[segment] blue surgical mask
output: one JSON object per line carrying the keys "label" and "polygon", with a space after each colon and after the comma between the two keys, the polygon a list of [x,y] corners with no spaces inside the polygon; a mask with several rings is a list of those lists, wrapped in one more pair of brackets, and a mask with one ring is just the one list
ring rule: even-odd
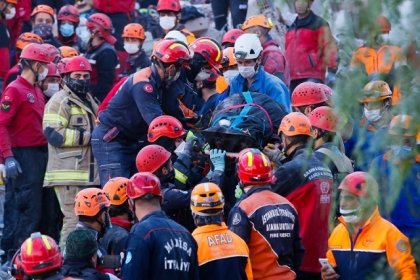
{"label": "blue surgical mask", "polygon": [[67,23],[65,23],[60,26],[60,32],[63,37],[69,37],[73,35],[75,31],[74,25]]}
{"label": "blue surgical mask", "polygon": [[408,146],[400,145],[393,145],[391,146],[392,156],[396,159],[408,159],[413,153],[413,148]]}

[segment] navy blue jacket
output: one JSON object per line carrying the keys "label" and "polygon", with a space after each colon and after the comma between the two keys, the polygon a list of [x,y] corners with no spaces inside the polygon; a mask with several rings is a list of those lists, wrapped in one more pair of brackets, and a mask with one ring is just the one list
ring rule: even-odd
{"label": "navy blue jacket", "polygon": [[151,63],[150,59],[142,49],[139,53],[133,55],[129,55],[127,61],[129,68],[127,69],[125,74],[128,75],[134,74],[135,72],[147,67],[151,65]]}
{"label": "navy blue jacket", "polygon": [[197,243],[191,235],[186,229],[169,218],[161,211],[156,211],[147,215],[132,228],[127,245],[127,252],[123,264],[123,279],[133,279],[140,280],[145,279],[149,280],[166,279],[174,280],[183,279],[199,279],[198,272],[197,249]]}

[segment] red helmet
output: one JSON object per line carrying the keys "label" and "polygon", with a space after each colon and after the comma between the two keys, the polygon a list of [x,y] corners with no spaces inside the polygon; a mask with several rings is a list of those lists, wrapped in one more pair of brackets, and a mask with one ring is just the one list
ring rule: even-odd
{"label": "red helmet", "polygon": [[49,271],[57,270],[61,267],[62,263],[62,258],[58,247],[55,241],[50,236],[42,235],[38,232],[35,233],[32,233],[30,237],[21,245],[20,257],[23,270],[26,275],[34,275]]}
{"label": "red helmet", "polygon": [[181,7],[180,2],[179,0],[159,0],[157,4],[157,10],[158,12],[165,11],[172,11],[177,13],[181,11]]}
{"label": "red helmet", "polygon": [[291,98],[291,105],[294,107],[304,106],[317,104],[328,101],[328,99],[324,92],[318,84],[313,82],[303,82],[296,87],[293,92]]}
{"label": "red helmet", "polygon": [[43,43],[43,39],[38,35],[34,33],[28,32],[24,32],[26,33],[22,33],[18,38],[16,42],[16,48],[23,50],[24,47],[30,43],[36,43],[41,44]]}
{"label": "red helmet", "polygon": [[140,198],[148,194],[155,196],[162,197],[160,189],[160,181],[156,176],[149,172],[139,172],[132,176],[128,182],[127,191],[127,196],[132,199]]}
{"label": "red helmet", "polygon": [[239,153],[237,165],[237,172],[240,182],[244,184],[251,185],[259,185],[270,184],[272,180],[272,169],[270,161],[260,150],[253,148],[250,148],[243,150]]}
{"label": "red helmet", "polygon": [[63,58],[60,60],[61,61],[57,63],[57,67],[60,73],[60,74],[64,74],[65,69],[65,65],[68,63],[71,58]]}
{"label": "red helmet", "polygon": [[308,114],[308,117],[311,123],[312,127],[318,128],[324,130],[332,132],[336,132],[338,123],[339,120],[337,115],[334,110],[330,107],[326,106],[322,106],[315,109]]}
{"label": "red helmet", "polygon": [[376,194],[378,187],[377,183],[373,177],[369,173],[358,171],[350,174],[345,177],[340,184],[338,188],[340,190],[345,190],[359,197],[366,197],[369,195]]}
{"label": "red helmet", "polygon": [[154,142],[161,137],[166,137],[174,139],[184,136],[186,132],[179,120],[172,116],[167,115],[163,115],[155,118],[150,124],[148,130],[148,142]]}
{"label": "red helmet", "polygon": [[59,49],[52,45],[48,43],[44,43],[43,46],[45,46],[46,49],[49,54],[51,62],[56,63],[58,63],[61,59],[61,54]]}
{"label": "red helmet", "polygon": [[322,83],[317,83],[320,88],[324,91],[324,93],[326,96],[329,102],[332,98],[333,92],[333,89],[330,87]]}
{"label": "red helmet", "polygon": [[155,57],[164,63],[173,63],[186,64],[190,59],[190,52],[187,46],[178,41],[171,39],[163,39],[156,44],[153,49],[152,57]]}
{"label": "red helmet", "polygon": [[72,22],[73,23],[78,24],[80,20],[79,16],[79,12],[77,8],[75,6],[68,4],[64,6],[59,10],[59,12],[57,18],[59,21],[63,20]]}
{"label": "red helmet", "polygon": [[45,63],[47,63],[51,62],[51,59],[47,49],[46,48],[43,44],[31,43],[27,45],[26,45],[22,51],[21,55],[20,53],[20,58],[30,60],[37,61]]}
{"label": "red helmet", "polygon": [[98,33],[100,37],[104,38],[109,44],[115,44],[116,40],[116,38],[112,35],[113,31],[113,27],[111,19],[106,15],[102,13],[94,13],[88,17],[88,20],[86,24],[89,29],[94,33]]}
{"label": "red helmet", "polygon": [[151,144],[146,146],[141,149],[137,155],[136,160],[136,167],[139,172],[149,172],[153,173],[159,169],[165,163],[170,159],[171,153],[164,148],[158,145]]}
{"label": "red helmet", "polygon": [[201,55],[211,67],[213,67],[217,72],[218,70],[223,57],[223,54],[220,46],[217,41],[211,38],[207,37],[202,37],[197,39],[189,45],[190,50],[193,54],[197,53]]}
{"label": "red helmet", "polygon": [[85,57],[81,56],[76,56],[68,59],[65,64],[64,70],[61,74],[65,74],[77,71],[86,71],[91,72],[92,70],[91,66],[89,62]]}
{"label": "red helmet", "polygon": [[48,72],[47,77],[54,77],[61,78],[60,73],[56,64],[52,63],[48,63],[47,66]]}
{"label": "red helmet", "polygon": [[222,46],[226,45],[227,44],[234,44],[237,38],[244,33],[241,29],[232,29],[228,31],[223,35],[222,42],[221,41]]}

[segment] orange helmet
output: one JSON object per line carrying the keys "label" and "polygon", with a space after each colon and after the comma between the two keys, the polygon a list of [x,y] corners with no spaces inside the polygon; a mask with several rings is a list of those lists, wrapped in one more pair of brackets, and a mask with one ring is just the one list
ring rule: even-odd
{"label": "orange helmet", "polygon": [[332,132],[336,132],[337,128],[338,121],[338,117],[334,110],[330,107],[326,106],[322,106],[315,109],[308,114],[308,117],[312,126],[320,129]]}
{"label": "orange helmet", "polygon": [[60,53],[63,59],[64,58],[68,58],[72,57],[77,56],[79,55],[78,51],[74,48],[67,46],[63,46],[59,47],[59,49]]}
{"label": "orange helmet", "polygon": [[189,48],[193,54],[197,53],[201,55],[205,60],[208,64],[216,70],[219,68],[223,55],[221,48],[217,41],[211,38],[207,37],[202,37],[197,39],[189,45]]}
{"label": "orange helmet", "polygon": [[369,173],[358,171],[350,174],[345,177],[340,184],[338,188],[340,190],[345,190],[359,197],[366,197],[370,194],[376,194],[378,187],[377,183],[373,177]]}
{"label": "orange helmet", "polygon": [[234,52],[234,47],[228,47],[223,50],[223,58],[221,63],[222,65],[222,67],[227,67],[236,66],[237,64],[236,57],[235,59]]}
{"label": "orange helmet", "polygon": [[24,32],[26,33],[22,33],[18,38],[16,42],[16,48],[23,50],[24,47],[30,43],[34,43],[43,44],[43,39],[38,35],[34,33],[28,32]]}
{"label": "orange helmet", "polygon": [[154,173],[166,163],[171,157],[171,153],[161,146],[153,144],[143,147],[138,153],[136,159],[136,167],[139,172],[149,172]]}
{"label": "orange helmet", "polygon": [[36,61],[47,63],[51,62],[51,58],[46,47],[45,48],[44,44],[31,43],[27,45],[26,45],[22,51],[19,58],[24,59]]}
{"label": "orange helmet", "polygon": [[323,89],[319,85],[318,83],[310,82],[303,82],[296,87],[293,91],[291,98],[291,104],[293,107],[297,107],[317,104],[328,101],[328,99]]}
{"label": "orange helmet", "polygon": [[33,10],[31,14],[31,17],[33,17],[37,14],[43,12],[41,13],[46,13],[50,15],[52,18],[54,23],[54,9],[51,7],[50,6],[41,4],[42,5],[37,5]]}
{"label": "orange helmet", "polygon": [[78,9],[75,6],[68,4],[60,8],[58,15],[57,14],[57,18],[59,21],[66,20],[64,21],[69,21],[73,23],[78,24],[80,20],[79,13]]}
{"label": "orange helmet", "polygon": [[142,40],[146,39],[145,38],[145,32],[143,26],[137,23],[131,23],[127,25],[124,28],[122,36],[124,38],[134,38]]}
{"label": "orange helmet", "polygon": [[177,13],[181,11],[181,7],[180,2],[179,0],[159,0],[156,8],[158,12],[165,11],[172,11]]}
{"label": "orange helmet", "polygon": [[184,65],[188,63],[190,59],[190,52],[187,46],[180,42],[172,39],[164,39],[158,42],[157,42],[153,49],[152,57],[159,59],[162,63],[176,63]]}
{"label": "orange helmet", "polygon": [[128,198],[127,195],[127,185],[129,180],[128,178],[120,177],[114,177],[116,178],[112,178],[104,185],[103,190],[109,198],[111,206],[112,205],[117,205],[115,206],[121,205],[125,202],[126,202]]}
{"label": "orange helmet", "polygon": [[392,92],[389,86],[385,81],[377,80],[376,81],[372,81],[366,84],[363,90],[364,95],[359,101],[363,103],[377,102],[392,98]]}
{"label": "orange helmet", "polygon": [[268,18],[263,15],[256,15],[249,18],[242,24],[241,29],[245,31],[246,30],[253,27],[259,26],[264,28],[271,29],[273,26],[272,20]]}
{"label": "orange helmet", "polygon": [[240,182],[244,184],[251,185],[261,185],[268,184],[272,182],[272,169],[270,161],[265,154],[263,154],[260,150],[253,148],[243,149],[239,154],[237,164],[237,172]]}
{"label": "orange helmet", "polygon": [[223,35],[222,42],[221,41],[222,46],[224,46],[228,44],[230,44],[233,46],[237,38],[244,33],[241,29],[232,29],[228,31]]}
{"label": "orange helmet", "polygon": [[391,24],[388,19],[388,18],[382,15],[380,15],[379,17],[378,15],[376,22],[379,29],[382,33],[389,33],[391,29]]}
{"label": "orange helmet", "polygon": [[88,216],[92,217],[98,214],[101,210],[110,207],[110,202],[108,198],[105,193],[101,189],[97,188],[87,188],[78,192],[75,198],[75,205],[74,209],[76,216]]}
{"label": "orange helmet", "polygon": [[132,199],[137,199],[149,194],[158,197],[162,197],[160,186],[160,181],[156,176],[149,172],[139,172],[132,176],[129,181],[127,188],[127,196]]}
{"label": "orange helmet", "polygon": [[149,126],[148,131],[148,141],[153,142],[157,141],[161,137],[166,137],[174,139],[182,137],[187,133],[179,120],[172,116],[167,115],[163,115],[157,117],[153,119]]}
{"label": "orange helmet", "polygon": [[37,232],[32,234],[29,238],[25,240],[21,246],[20,253],[20,257],[21,265],[24,271],[25,275],[35,275],[50,271],[57,270],[61,267],[62,263],[62,257],[58,247],[55,241],[50,237],[45,235],[41,235],[41,233]]}
{"label": "orange helmet", "polygon": [[18,0],[7,0],[4,2],[11,4],[15,4],[15,6],[18,2]]}
{"label": "orange helmet", "polygon": [[283,133],[287,136],[289,136],[306,135],[311,136],[311,125],[310,121],[307,116],[299,112],[292,112],[285,116],[282,120],[279,129],[278,134]]}
{"label": "orange helmet", "polygon": [[191,211],[195,214],[202,216],[210,216],[219,214],[223,212],[223,208],[225,203],[225,200],[221,190],[218,185],[210,182],[207,182],[196,185],[192,191],[191,196]]}
{"label": "orange helmet", "polygon": [[402,115],[398,115],[393,117],[390,123],[388,133],[391,135],[397,136],[414,137],[416,136],[417,130],[420,127],[415,128],[415,121],[414,121],[412,116],[403,114]]}

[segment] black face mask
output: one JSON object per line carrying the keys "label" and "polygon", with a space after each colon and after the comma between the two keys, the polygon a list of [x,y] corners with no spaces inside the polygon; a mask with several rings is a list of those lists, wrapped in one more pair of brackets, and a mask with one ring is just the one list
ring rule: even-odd
{"label": "black face mask", "polygon": [[162,184],[169,183],[173,183],[175,178],[175,171],[173,168],[172,170],[167,173],[169,174],[164,175],[160,175],[159,177],[160,181]]}
{"label": "black face mask", "polygon": [[190,69],[191,70],[186,71],[186,74],[188,79],[191,83],[195,83],[195,79],[198,74],[206,63],[205,59],[200,55],[198,54],[194,54],[194,56],[190,64],[189,63]]}
{"label": "black face mask", "polygon": [[66,80],[66,85],[78,96],[83,98],[88,93],[89,89],[90,79],[75,79],[68,77]]}

